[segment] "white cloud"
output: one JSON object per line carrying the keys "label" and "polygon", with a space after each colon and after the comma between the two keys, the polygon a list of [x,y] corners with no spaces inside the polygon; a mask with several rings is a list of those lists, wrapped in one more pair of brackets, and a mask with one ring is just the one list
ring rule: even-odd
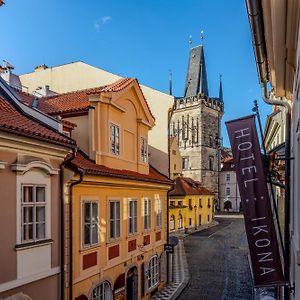
{"label": "white cloud", "polygon": [[98,31],[99,31],[102,25],[109,24],[111,22],[112,18],[111,16],[104,16],[98,19],[94,22],[94,28]]}

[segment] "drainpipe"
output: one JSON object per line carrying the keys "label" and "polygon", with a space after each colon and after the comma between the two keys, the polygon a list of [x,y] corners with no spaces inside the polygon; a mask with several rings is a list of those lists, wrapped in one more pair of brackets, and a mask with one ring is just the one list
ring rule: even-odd
{"label": "drainpipe", "polygon": [[290,153],[291,137],[290,133],[291,129],[291,108],[289,102],[285,99],[276,99],[272,91],[271,90],[270,94],[268,98],[266,83],[261,84],[262,88],[262,93],[264,102],[270,105],[276,105],[281,106],[285,108],[286,119],[285,130],[285,203],[284,210],[285,208],[284,221],[284,262],[285,260],[284,268],[284,272],[286,284],[284,288],[284,299],[289,299],[290,277],[289,271],[290,267],[290,235],[289,231],[290,223],[290,167],[291,151]]}
{"label": "drainpipe", "polygon": [[73,300],[73,275],[72,277],[73,269],[73,253],[72,249],[73,241],[73,230],[72,226],[73,222],[73,187],[76,185],[80,184],[83,180],[84,175],[85,173],[82,169],[78,169],[77,172],[79,173],[80,177],[79,179],[71,183],[69,189],[69,201],[70,205],[69,210],[69,231],[70,235],[69,248],[70,252],[69,265],[69,300]]}
{"label": "drainpipe", "polygon": [[77,152],[77,148],[73,148],[72,150],[72,154],[60,164],[60,189],[61,209],[60,223],[61,241],[61,248],[60,252],[61,260],[61,300],[65,299],[64,295],[65,279],[65,255],[64,251],[65,247],[65,232],[64,219],[65,215],[64,196],[64,171],[65,165],[71,161],[75,158]]}

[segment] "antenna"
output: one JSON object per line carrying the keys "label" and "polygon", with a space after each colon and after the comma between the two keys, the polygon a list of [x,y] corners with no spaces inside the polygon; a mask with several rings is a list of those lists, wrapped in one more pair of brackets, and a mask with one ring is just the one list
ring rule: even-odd
{"label": "antenna", "polygon": [[204,32],[202,29],[200,33],[201,45],[203,45],[204,36]]}
{"label": "antenna", "polygon": [[192,35],[189,35],[189,46],[191,49],[192,45]]}

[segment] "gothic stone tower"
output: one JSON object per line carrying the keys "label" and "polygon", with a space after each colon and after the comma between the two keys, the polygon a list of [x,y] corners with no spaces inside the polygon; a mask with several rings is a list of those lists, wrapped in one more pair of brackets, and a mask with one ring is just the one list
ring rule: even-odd
{"label": "gothic stone tower", "polygon": [[174,107],[170,125],[170,135],[176,137],[178,142],[179,148],[183,163],[183,176],[189,177],[200,182],[206,188],[215,193],[215,199],[218,200],[218,176],[220,160],[219,152],[221,137],[221,119],[223,115],[224,107],[221,78],[220,81],[220,89],[218,98],[209,97],[207,80],[203,46],[201,45],[190,49],[189,63],[186,80],[184,97],[175,99]]}

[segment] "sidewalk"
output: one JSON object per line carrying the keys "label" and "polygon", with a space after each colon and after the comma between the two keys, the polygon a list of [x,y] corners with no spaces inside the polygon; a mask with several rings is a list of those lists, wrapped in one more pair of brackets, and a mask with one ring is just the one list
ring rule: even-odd
{"label": "sidewalk", "polygon": [[200,226],[196,229],[192,228],[188,230],[188,232],[181,231],[179,232],[170,233],[170,236],[177,236],[179,240],[178,245],[174,248],[174,252],[172,258],[172,263],[171,267],[172,269],[170,273],[172,277],[169,284],[154,295],[151,299],[156,300],[174,300],[178,298],[188,284],[190,279],[187,261],[185,252],[184,247],[184,243],[183,241],[185,237],[196,232],[206,229],[213,226],[218,225],[218,222],[214,220],[212,223]]}

